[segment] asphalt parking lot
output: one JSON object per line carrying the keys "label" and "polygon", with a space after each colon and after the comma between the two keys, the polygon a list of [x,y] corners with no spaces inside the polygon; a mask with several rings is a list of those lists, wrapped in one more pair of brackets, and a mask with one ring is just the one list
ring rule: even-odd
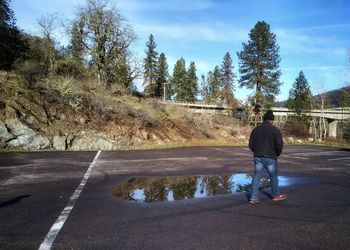
{"label": "asphalt parking lot", "polygon": [[147,203],[124,200],[114,196],[112,192],[115,186],[136,177],[195,176],[252,173],[252,156],[247,147],[201,147],[132,151],[0,153],[0,249],[51,249],[350,249],[350,149],[342,148],[300,145],[287,145],[279,161],[279,174],[290,181],[280,189],[288,194],[288,200],[274,203],[269,197],[269,188],[262,191],[260,204],[254,205],[249,204],[245,192],[217,195],[204,198]]}

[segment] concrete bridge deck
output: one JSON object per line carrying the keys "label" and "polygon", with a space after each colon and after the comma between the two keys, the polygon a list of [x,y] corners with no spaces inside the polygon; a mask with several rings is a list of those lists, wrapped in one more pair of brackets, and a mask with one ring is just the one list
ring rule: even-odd
{"label": "concrete bridge deck", "polygon": [[[321,109],[315,109],[310,112],[306,112],[305,115],[307,115],[315,117],[319,117],[332,120],[346,120],[350,119],[350,106],[345,108],[338,108],[319,110]],[[209,112],[216,111],[223,111],[231,109],[229,106],[223,104],[219,105],[215,104],[193,103],[180,102],[168,101],[162,103],[173,105],[181,106],[196,110],[200,112],[204,112],[209,111]],[[293,116],[296,114],[287,108],[278,107],[271,108],[276,116]]]}

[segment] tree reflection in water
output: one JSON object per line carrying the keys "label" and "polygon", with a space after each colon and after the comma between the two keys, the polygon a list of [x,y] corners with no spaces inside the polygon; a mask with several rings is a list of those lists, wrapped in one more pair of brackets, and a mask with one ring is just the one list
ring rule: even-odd
{"label": "tree reflection in water", "polygon": [[[230,175],[210,176],[183,176],[171,177],[131,178],[125,183],[120,184],[114,187],[113,191],[113,195],[125,200],[146,202],[146,203],[163,201],[180,200],[197,198],[223,194],[228,194],[236,192],[242,192],[249,191],[251,187],[251,175],[245,174],[234,174]],[[266,188],[270,186],[269,178],[264,176],[261,180],[261,188]]]}

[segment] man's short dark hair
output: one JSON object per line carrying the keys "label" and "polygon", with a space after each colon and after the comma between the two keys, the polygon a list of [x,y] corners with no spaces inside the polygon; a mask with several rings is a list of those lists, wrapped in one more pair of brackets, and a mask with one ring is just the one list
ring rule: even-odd
{"label": "man's short dark hair", "polygon": [[269,120],[274,120],[274,115],[272,110],[267,110],[263,117],[263,119],[264,121]]}

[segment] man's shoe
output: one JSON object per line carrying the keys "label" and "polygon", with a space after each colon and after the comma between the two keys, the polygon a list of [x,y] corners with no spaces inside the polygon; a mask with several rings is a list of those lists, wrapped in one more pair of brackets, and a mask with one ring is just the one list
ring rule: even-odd
{"label": "man's shoe", "polygon": [[251,204],[255,204],[260,203],[260,200],[258,199],[254,199],[249,201]]}
{"label": "man's shoe", "polygon": [[279,201],[284,200],[288,197],[287,196],[286,194],[280,194],[278,195],[272,195],[272,200],[275,201]]}

